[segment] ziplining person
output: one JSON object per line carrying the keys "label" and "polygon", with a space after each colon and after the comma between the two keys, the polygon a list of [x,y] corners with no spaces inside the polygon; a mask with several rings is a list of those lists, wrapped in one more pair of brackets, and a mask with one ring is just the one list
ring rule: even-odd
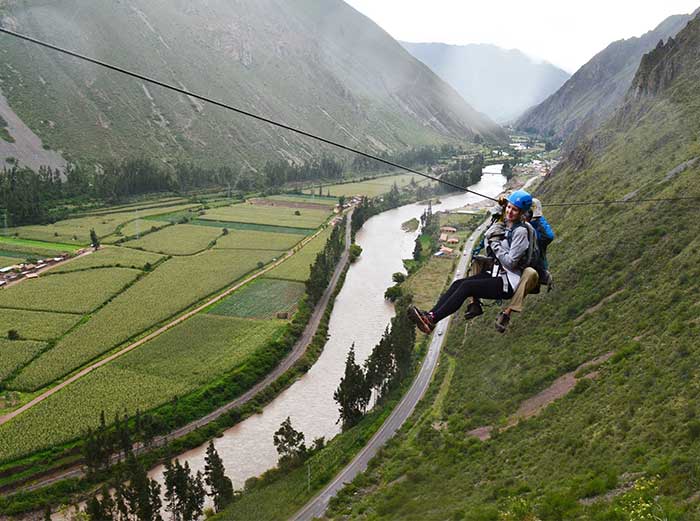
{"label": "ziplining person", "polygon": [[[519,190],[507,196],[503,222],[498,221],[492,224],[485,234],[485,238],[495,259],[490,272],[483,271],[455,281],[441,297],[430,311],[423,311],[414,306],[408,308],[408,316],[423,333],[430,334],[438,322],[459,310],[467,298],[471,297],[498,300],[510,299],[518,286],[524,269],[522,262],[531,250],[530,235],[527,227],[520,222],[532,205],[532,196],[524,190]],[[510,318],[509,314],[503,313],[499,315],[503,332]]]}

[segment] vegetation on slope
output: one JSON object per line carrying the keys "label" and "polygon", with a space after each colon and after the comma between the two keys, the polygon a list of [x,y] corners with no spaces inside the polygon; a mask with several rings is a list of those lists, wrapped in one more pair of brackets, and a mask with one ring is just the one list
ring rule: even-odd
{"label": "vegetation on slope", "polygon": [[[695,519],[700,513],[697,497],[700,481],[700,424],[697,407],[700,355],[697,349],[700,277],[700,253],[695,200],[614,205],[596,205],[544,208],[559,235],[549,252],[557,287],[553,293],[528,298],[525,313],[516,316],[504,337],[493,331],[494,309],[467,325],[460,317],[450,330],[442,368],[432,388],[432,395],[385,453],[335,503],[330,518],[424,520],[571,519],[630,520],[653,514],[665,519]],[[700,102],[696,88],[700,75],[697,50],[700,37],[700,19],[678,35],[672,61],[664,61],[664,51],[657,51],[656,66],[672,68],[676,76],[663,87],[628,99],[624,109],[590,142],[583,143],[538,192],[545,203],[565,200],[594,201],[612,197],[671,197],[697,194],[698,164],[678,169],[700,153]],[[559,376],[608,351],[615,354],[568,394],[538,415],[483,442],[467,433],[478,426],[501,426],[523,401],[548,387]]]}

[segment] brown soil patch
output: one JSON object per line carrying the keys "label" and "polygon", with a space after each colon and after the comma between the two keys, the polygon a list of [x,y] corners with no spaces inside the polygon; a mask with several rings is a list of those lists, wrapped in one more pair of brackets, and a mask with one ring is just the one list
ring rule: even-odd
{"label": "brown soil patch", "polygon": [[330,212],[331,208],[327,205],[305,202],[285,201],[253,198],[248,200],[249,203],[260,206],[273,206],[287,208],[303,209],[322,210]]}
{"label": "brown soil patch", "polygon": [[[558,378],[547,388],[531,398],[524,401],[517,410],[508,420],[506,426],[501,430],[506,430],[517,425],[521,421],[537,415],[546,407],[558,399],[564,396],[574,388],[578,381],[585,379],[594,379],[599,375],[598,371],[591,372],[579,378],[575,375],[580,371],[591,367],[595,367],[600,365],[608,360],[613,356],[614,352],[609,352],[585,363],[580,365],[576,370],[565,374]],[[468,435],[474,436],[483,441],[489,440],[495,427],[489,426],[485,426],[469,431]]]}
{"label": "brown soil patch", "polygon": [[580,323],[586,316],[591,314],[599,310],[607,303],[623,292],[625,288],[619,290],[604,298],[597,304],[587,309],[578,317],[574,319],[574,323]]}

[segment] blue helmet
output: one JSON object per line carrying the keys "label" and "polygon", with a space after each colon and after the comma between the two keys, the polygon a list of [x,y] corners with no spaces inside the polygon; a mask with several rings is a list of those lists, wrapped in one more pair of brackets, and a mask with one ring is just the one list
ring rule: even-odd
{"label": "blue helmet", "polygon": [[524,212],[529,211],[532,205],[533,198],[529,193],[523,190],[517,190],[511,194],[507,197],[507,201]]}

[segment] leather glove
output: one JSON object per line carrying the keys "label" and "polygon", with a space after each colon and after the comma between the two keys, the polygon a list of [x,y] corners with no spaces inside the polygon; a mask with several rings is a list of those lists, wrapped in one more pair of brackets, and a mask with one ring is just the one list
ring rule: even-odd
{"label": "leather glove", "polygon": [[485,233],[486,240],[490,243],[494,241],[506,237],[506,231],[505,224],[501,222],[497,222],[492,225],[489,228]]}

